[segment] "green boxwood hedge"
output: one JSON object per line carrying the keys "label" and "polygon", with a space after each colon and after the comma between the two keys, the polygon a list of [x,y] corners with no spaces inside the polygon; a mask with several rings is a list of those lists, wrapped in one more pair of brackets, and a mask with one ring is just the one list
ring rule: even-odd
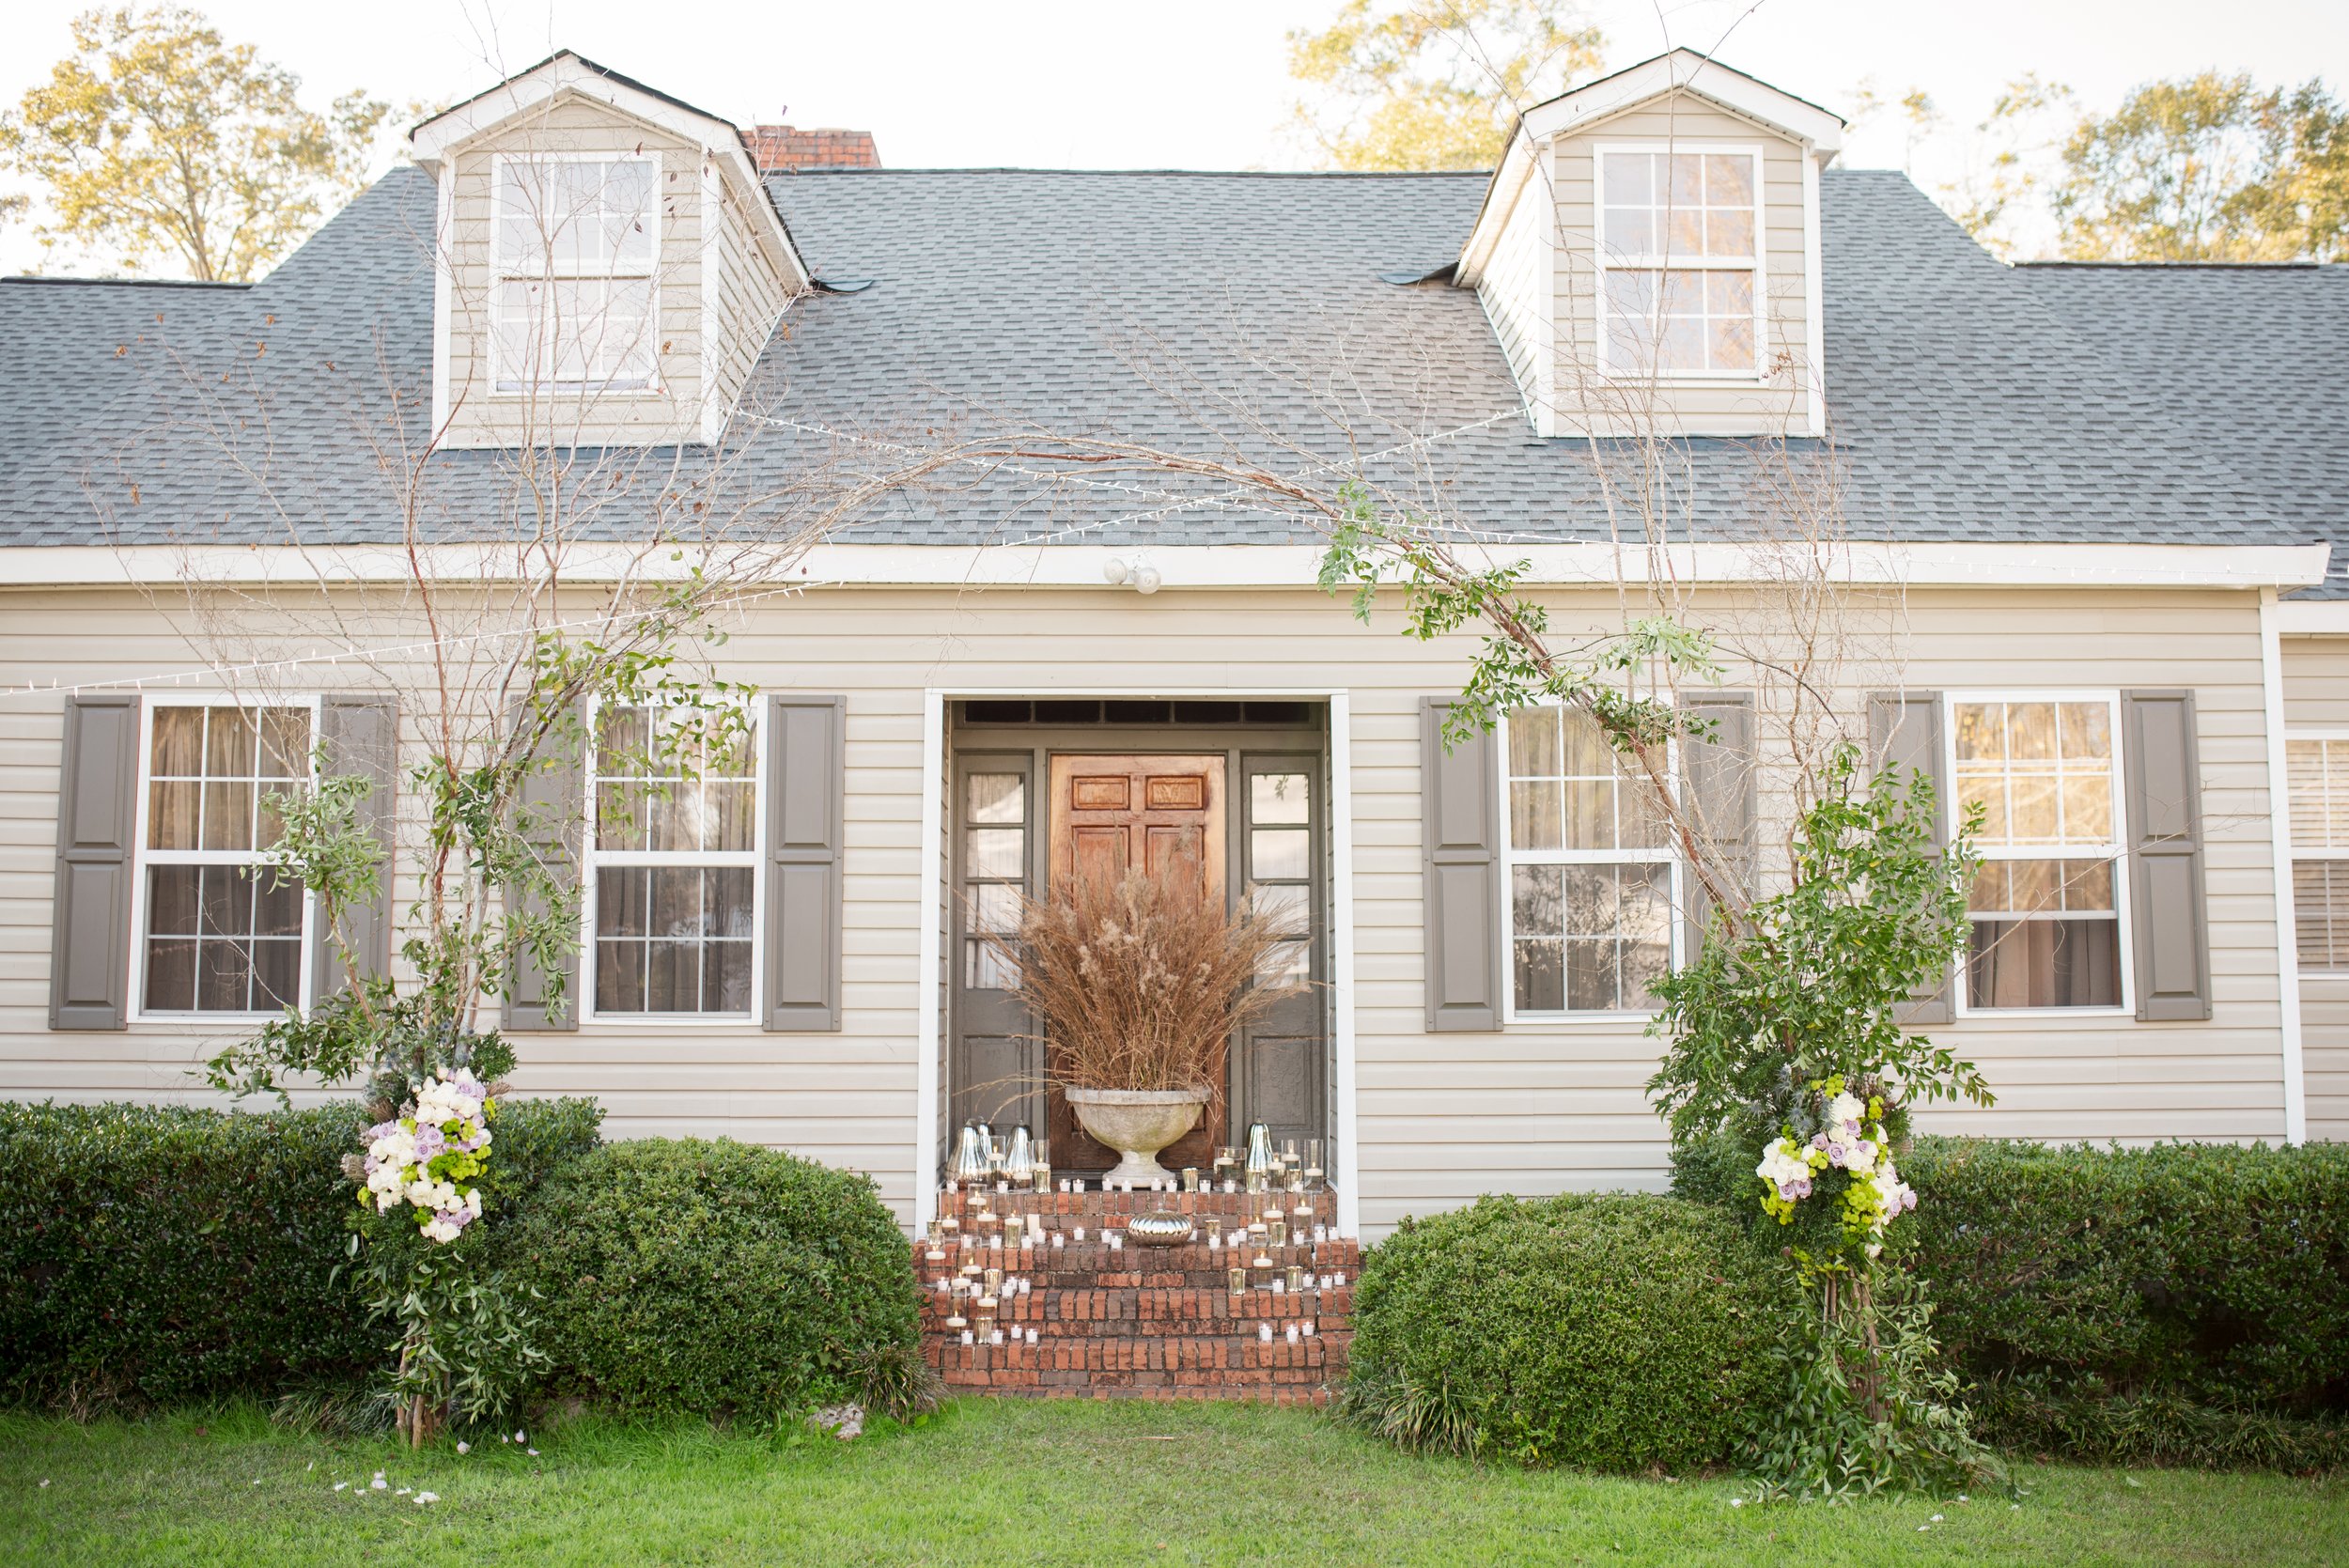
{"label": "green boxwood hedge", "polygon": [[[2279,1465],[2295,1468],[2349,1462],[2349,1145],[2170,1144],[2119,1150],[1986,1140],[1921,1138],[1900,1167],[1921,1196],[1905,1255],[1936,1301],[1935,1329],[1989,1436],[2013,1446],[2099,1457]],[[1677,1158],[1674,1192],[1720,1203],[1766,1242],[1770,1229],[1752,1200],[1754,1155],[1702,1146]]]}
{"label": "green boxwood hedge", "polygon": [[[339,1169],[367,1122],[356,1103],[339,1102],[310,1110],[268,1114],[136,1106],[0,1103],[0,1398],[87,1406],[156,1405],[241,1392],[265,1396],[303,1383],[356,1377],[381,1358],[382,1344],[341,1275],[354,1191]],[[589,1100],[513,1101],[497,1123],[500,1219],[520,1211],[552,1167],[596,1145],[601,1111]]]}
{"label": "green boxwood hedge", "polygon": [[919,1365],[918,1302],[908,1241],[868,1178],[752,1144],[686,1139],[615,1142],[563,1168],[538,1194],[525,1225],[518,1268],[539,1294],[540,1344],[554,1358],[554,1385],[619,1409],[650,1414],[766,1417],[832,1398],[863,1398]]}
{"label": "green boxwood hedge", "polygon": [[1781,1313],[1792,1306],[1786,1273],[1757,1253],[1735,1224],[1714,1209],[1664,1197],[1616,1194],[1527,1201],[1486,1196],[1472,1207],[1405,1223],[1365,1255],[1358,1286],[1347,1406],[1368,1424],[1413,1446],[1450,1449],[1532,1464],[1564,1464],[1611,1471],[1680,1468],[1721,1459],[1747,1431]]}

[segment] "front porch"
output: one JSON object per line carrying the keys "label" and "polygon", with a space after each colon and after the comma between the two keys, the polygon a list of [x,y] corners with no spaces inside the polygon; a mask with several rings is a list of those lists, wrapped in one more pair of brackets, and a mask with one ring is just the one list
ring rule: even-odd
{"label": "front porch", "polygon": [[[952,1389],[1019,1396],[1236,1400],[1280,1404],[1326,1404],[1345,1378],[1360,1242],[1337,1235],[1335,1193],[969,1191],[941,1191],[936,1227],[912,1244],[915,1276],[922,1290],[924,1354]],[[1126,1237],[1135,1216],[1158,1211],[1189,1216],[1196,1227],[1192,1240],[1174,1246],[1143,1245]],[[1283,1242],[1252,1228],[1277,1210],[1288,1234]]]}

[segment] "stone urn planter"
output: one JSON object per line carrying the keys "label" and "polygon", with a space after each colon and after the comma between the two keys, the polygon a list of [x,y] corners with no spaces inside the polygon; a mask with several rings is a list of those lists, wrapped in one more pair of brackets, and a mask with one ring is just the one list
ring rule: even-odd
{"label": "stone urn planter", "polygon": [[1119,1164],[1105,1174],[1106,1182],[1143,1184],[1173,1180],[1172,1174],[1158,1163],[1156,1156],[1192,1128],[1210,1096],[1210,1090],[1202,1086],[1174,1091],[1066,1088],[1062,1092],[1087,1134],[1123,1156]]}

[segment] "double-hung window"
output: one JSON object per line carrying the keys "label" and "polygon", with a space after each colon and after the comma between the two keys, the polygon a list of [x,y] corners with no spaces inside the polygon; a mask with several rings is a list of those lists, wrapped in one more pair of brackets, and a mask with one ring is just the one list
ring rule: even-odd
{"label": "double-hung window", "polygon": [[600,1017],[677,1016],[750,1017],[755,1005],[761,801],[756,713],[669,706],[612,704],[599,706],[590,756],[593,819],[588,877],[593,955],[592,1012]]}
{"label": "double-hung window", "polygon": [[1599,229],[1598,346],[1603,368],[1616,375],[1749,379],[1758,376],[1763,281],[1759,152],[1751,149],[1654,149],[1601,146],[1596,151]]}
{"label": "double-hung window", "polygon": [[658,163],[649,155],[597,157],[506,157],[495,162],[493,237],[495,276],[490,310],[493,385],[501,394],[548,390],[645,390],[654,387],[657,374]]}
{"label": "double-hung window", "polygon": [[1672,963],[1677,872],[1667,826],[1648,804],[1645,782],[1630,776],[1591,716],[1578,709],[1538,706],[1509,713],[1504,722],[1507,769],[1506,834],[1512,1010],[1517,1015],[1649,1009],[1648,985],[1667,972]]}
{"label": "double-hung window", "polygon": [[2292,865],[2298,960],[2304,970],[2349,970],[2349,735],[2286,737]]}
{"label": "double-hung window", "polygon": [[2114,1008],[2125,1005],[2123,929],[2126,866],[2119,830],[2120,768],[2116,694],[1956,697],[1950,702],[1950,729],[1956,810],[1982,807],[1981,866],[1969,893],[1970,934],[1964,1001],[1971,1010]]}
{"label": "double-hung window", "polygon": [[142,1014],[270,1015],[303,1005],[310,900],[298,884],[280,883],[268,857],[284,831],[267,798],[304,789],[311,779],[316,707],[309,702],[258,706],[149,699],[143,758],[146,784],[140,838],[138,995]]}

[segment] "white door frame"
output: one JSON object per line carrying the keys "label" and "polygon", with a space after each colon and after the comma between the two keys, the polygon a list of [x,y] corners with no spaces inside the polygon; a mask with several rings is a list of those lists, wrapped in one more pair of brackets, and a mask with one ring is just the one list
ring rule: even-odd
{"label": "white door frame", "polygon": [[923,777],[920,813],[917,988],[917,1056],[913,1218],[917,1232],[935,1215],[941,1175],[938,1162],[939,1108],[944,1052],[942,1006],[944,862],[946,711],[952,700],[998,698],[1310,700],[1328,704],[1330,770],[1330,983],[1334,992],[1331,1023],[1335,1095],[1337,1219],[1340,1234],[1360,1234],[1359,1162],[1357,1149],[1353,875],[1349,692],[1345,689],[1144,687],[1048,691],[1023,688],[927,688],[924,693]]}

